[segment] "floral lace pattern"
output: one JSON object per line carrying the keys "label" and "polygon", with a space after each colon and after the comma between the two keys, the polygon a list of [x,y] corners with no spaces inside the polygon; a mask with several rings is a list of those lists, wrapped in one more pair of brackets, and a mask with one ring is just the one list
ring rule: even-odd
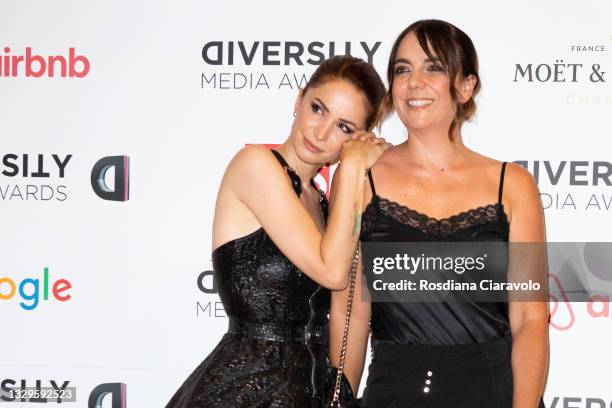
{"label": "floral lace pattern", "polygon": [[446,218],[440,219],[434,218],[388,199],[375,195],[367,206],[362,216],[362,232],[367,231],[376,221],[380,211],[385,215],[393,218],[399,222],[429,235],[436,236],[446,236],[459,231],[465,230],[471,227],[488,223],[502,223],[506,228],[508,224],[507,218],[502,203],[495,203],[482,206],[467,210]]}

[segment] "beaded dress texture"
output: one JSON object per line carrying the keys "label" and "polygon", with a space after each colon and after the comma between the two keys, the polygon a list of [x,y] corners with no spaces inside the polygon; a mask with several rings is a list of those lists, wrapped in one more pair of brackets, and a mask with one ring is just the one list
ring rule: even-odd
{"label": "beaded dress texture", "polygon": [[[229,408],[322,407],[330,388],[327,380],[328,352],[328,315],[330,304],[330,291],[323,288],[299,270],[276,246],[264,229],[260,229],[222,245],[212,253],[214,274],[220,297],[229,318],[228,331],[208,357],[197,367],[168,403],[167,408],[201,408],[218,407]],[[273,150],[274,154],[286,171],[299,197],[301,185],[298,176],[290,168],[279,153]],[[319,191],[321,209],[326,220],[328,203],[323,193]]]}

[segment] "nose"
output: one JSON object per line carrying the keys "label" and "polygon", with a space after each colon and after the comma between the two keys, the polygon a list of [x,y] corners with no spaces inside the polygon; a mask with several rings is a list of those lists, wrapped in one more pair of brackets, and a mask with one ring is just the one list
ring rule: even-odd
{"label": "nose", "polygon": [[408,84],[410,88],[422,88],[424,84],[423,80],[422,73],[417,70],[414,70],[414,71],[410,73]]}
{"label": "nose", "polygon": [[330,120],[322,123],[318,126],[314,128],[314,136],[317,141],[323,142],[327,140],[330,136],[333,129],[334,123]]}

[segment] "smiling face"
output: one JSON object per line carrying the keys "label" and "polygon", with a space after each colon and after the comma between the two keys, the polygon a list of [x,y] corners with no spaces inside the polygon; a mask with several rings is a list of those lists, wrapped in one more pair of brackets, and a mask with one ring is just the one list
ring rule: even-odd
{"label": "smiling face", "polygon": [[295,105],[296,116],[292,126],[291,141],[294,150],[301,160],[310,164],[321,165],[337,162],[343,143],[350,139],[352,133],[365,128],[369,110],[365,95],[353,85],[341,80],[329,80],[316,87],[310,87],[306,92],[299,95]]}
{"label": "smiling face", "polygon": [[471,98],[475,83],[475,78],[471,77],[463,79],[459,74],[454,84],[457,96],[457,103],[453,98],[450,91],[451,80],[447,69],[432,50],[431,57],[426,54],[414,33],[410,32],[401,40],[393,65],[393,84],[391,89],[393,105],[401,120],[409,131],[436,130],[448,131],[448,130],[456,116],[457,104],[464,103]]}

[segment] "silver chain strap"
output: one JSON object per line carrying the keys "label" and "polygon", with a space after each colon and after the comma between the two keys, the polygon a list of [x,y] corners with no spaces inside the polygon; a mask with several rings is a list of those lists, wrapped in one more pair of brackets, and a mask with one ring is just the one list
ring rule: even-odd
{"label": "silver chain strap", "polygon": [[359,243],[358,245],[352,262],[349,280],[349,291],[343,336],[338,368],[333,397],[330,406],[333,407],[340,407],[340,403],[339,399],[341,383],[344,367],[347,348],[348,333],[349,329],[350,317],[352,308],[356,277],[356,272],[359,259]]}

